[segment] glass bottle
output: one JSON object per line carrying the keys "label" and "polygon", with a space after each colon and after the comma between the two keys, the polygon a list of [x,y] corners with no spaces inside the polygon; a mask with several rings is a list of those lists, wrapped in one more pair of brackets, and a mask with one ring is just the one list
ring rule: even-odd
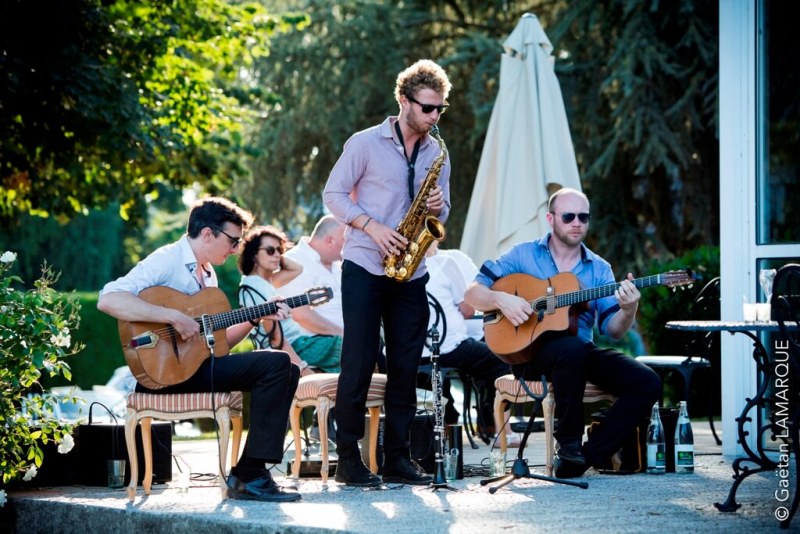
{"label": "glass bottle", "polygon": [[693,434],[690,421],[687,410],[687,405],[685,401],[681,401],[679,405],[679,414],[674,436],[675,452],[675,473],[694,473],[694,457]]}
{"label": "glass bottle", "polygon": [[658,402],[656,402],[652,409],[650,422],[647,433],[647,463],[646,472],[652,474],[663,474],[666,470],[666,448],[664,428],[661,421]]}

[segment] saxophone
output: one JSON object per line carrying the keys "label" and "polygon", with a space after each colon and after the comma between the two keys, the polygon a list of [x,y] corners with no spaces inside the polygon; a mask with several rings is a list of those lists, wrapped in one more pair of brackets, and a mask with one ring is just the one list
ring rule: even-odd
{"label": "saxophone", "polygon": [[436,186],[443,165],[448,153],[446,146],[439,134],[438,126],[434,125],[430,132],[439,145],[441,152],[433,161],[423,182],[409,210],[397,226],[396,231],[404,236],[409,241],[406,250],[392,255],[388,255],[382,260],[386,276],[402,282],[410,280],[426,253],[433,240],[441,241],[446,235],[444,226],[436,217],[429,215],[426,203],[431,190]]}

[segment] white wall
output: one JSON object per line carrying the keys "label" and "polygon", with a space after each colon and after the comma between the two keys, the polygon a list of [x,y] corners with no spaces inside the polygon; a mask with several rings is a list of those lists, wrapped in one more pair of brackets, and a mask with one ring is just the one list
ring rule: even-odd
{"label": "white wall", "polygon": [[[755,2],[738,0],[720,0],[720,76],[720,184],[721,320],[741,320],[743,295],[751,302],[755,302],[754,254],[755,234],[756,83],[755,70]],[[744,452],[735,439],[738,435],[735,418],[739,416],[744,406],[746,397],[754,397],[756,389],[756,368],[751,356],[751,345],[745,336],[722,334],[721,343],[722,367],[722,409],[723,455],[739,455]],[[750,438],[756,439],[751,425]]]}

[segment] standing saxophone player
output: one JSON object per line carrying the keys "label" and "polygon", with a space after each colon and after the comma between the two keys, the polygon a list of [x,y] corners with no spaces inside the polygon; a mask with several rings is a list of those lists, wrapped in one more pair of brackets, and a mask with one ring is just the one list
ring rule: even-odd
{"label": "standing saxophone player", "polygon": [[[409,246],[409,239],[395,229],[405,218],[420,193],[430,215],[445,220],[449,212],[449,187],[450,165],[446,154],[430,133],[447,107],[446,101],[451,85],[445,71],[432,60],[419,60],[399,74],[396,81],[395,98],[399,106],[399,116],[386,118],[381,124],[355,134],[347,141],[342,154],[331,172],[323,194],[325,204],[335,217],[346,224],[341,282],[344,329],[341,368],[336,404],[336,438],[338,459],[335,481],[354,486],[377,486],[382,480],[370,472],[362,462],[357,441],[363,437],[365,405],[371,376],[379,358],[381,327],[383,323],[388,376],[385,404],[383,481],[420,485],[427,484],[432,480],[410,458],[408,431],[416,410],[415,386],[418,363],[424,345],[429,315],[425,285],[428,277],[423,259],[409,281],[398,281],[386,275],[383,263],[385,257],[398,254]],[[439,170],[435,185],[424,187],[430,167]]]}

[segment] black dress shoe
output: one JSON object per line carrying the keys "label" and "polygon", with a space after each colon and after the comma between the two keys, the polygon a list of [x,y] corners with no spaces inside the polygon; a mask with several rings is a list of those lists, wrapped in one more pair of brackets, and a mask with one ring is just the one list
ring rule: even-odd
{"label": "black dress shoe", "polygon": [[558,478],[574,478],[582,476],[590,466],[584,454],[580,440],[564,440],[559,443],[559,447],[554,460],[554,475]]}
{"label": "black dress shoe", "polygon": [[366,487],[376,487],[382,484],[381,478],[372,473],[364,464],[360,456],[356,455],[344,457],[340,456],[337,460],[337,465],[334,479],[336,482],[343,483],[349,486]]}
{"label": "black dress shoe", "polygon": [[561,456],[555,455],[553,464],[555,478],[562,478],[566,479],[579,477],[583,475],[590,466],[585,460],[581,461],[573,461]]}
{"label": "black dress shoe", "polygon": [[433,477],[425,473],[416,462],[402,456],[391,459],[387,458],[384,463],[383,470],[383,481],[389,483],[402,483],[412,485],[425,485],[429,484],[433,481]]}
{"label": "black dress shoe", "polygon": [[265,502],[289,502],[296,501],[301,499],[301,495],[293,489],[283,488],[277,485],[268,473],[266,475],[247,482],[242,481],[233,475],[229,475],[227,483],[228,487],[228,497],[232,499],[245,500],[253,500]]}

